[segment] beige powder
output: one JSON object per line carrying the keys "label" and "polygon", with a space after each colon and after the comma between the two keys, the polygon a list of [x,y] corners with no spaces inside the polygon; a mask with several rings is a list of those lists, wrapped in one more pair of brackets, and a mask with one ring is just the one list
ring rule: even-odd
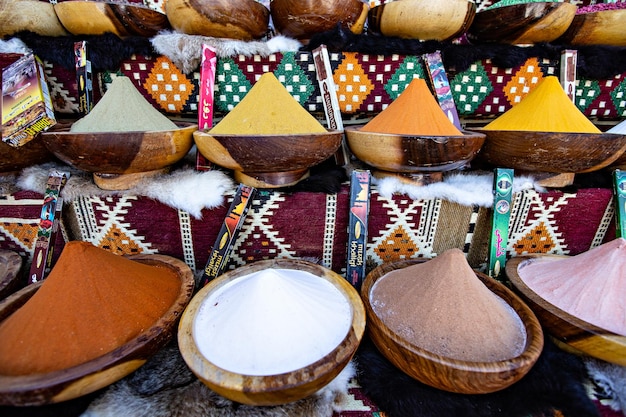
{"label": "beige powder", "polygon": [[488,289],[479,279],[459,249],[449,249],[431,260],[389,272],[378,280],[371,289],[370,298],[374,311],[389,328],[415,345],[437,354],[455,359],[479,362],[492,362],[516,357],[523,352],[526,340],[526,333],[521,319],[505,301]]}
{"label": "beige powder", "polygon": [[116,132],[173,130],[178,128],[176,124],[160,112],[146,100],[134,85],[130,78],[124,76],[120,76],[115,78],[109,88],[88,114],[74,123],[71,127],[71,132]]}

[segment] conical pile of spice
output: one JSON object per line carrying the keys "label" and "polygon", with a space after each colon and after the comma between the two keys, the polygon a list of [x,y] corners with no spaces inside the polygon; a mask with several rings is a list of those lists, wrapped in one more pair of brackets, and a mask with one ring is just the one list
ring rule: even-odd
{"label": "conical pile of spice", "polygon": [[96,247],[88,242],[73,241],[67,243],[57,262],[38,290],[26,303],[0,324],[0,375],[26,375],[52,372],[81,364],[101,356],[119,347],[149,328],[169,309],[180,293],[180,280],[175,271],[165,267],[148,265],[131,260]]}
{"label": "conical pile of spice", "polygon": [[116,132],[173,130],[179,127],[149,103],[137,89],[129,78],[125,76],[119,76],[114,79],[105,93],[89,113],[71,125],[70,132]]}
{"label": "conical pile of spice", "polygon": [[322,133],[326,132],[324,126],[313,116],[294,98],[273,73],[268,72],[263,74],[238,104],[219,122],[208,132],[215,134],[260,134],[295,134]]}
{"label": "conical pile of spice", "polygon": [[573,316],[604,329],[626,336],[626,272],[626,238],[617,238],[580,254],[556,260],[530,262],[518,269],[519,276],[530,289],[550,303]]}
{"label": "conical pile of spice", "polygon": [[360,131],[391,134],[423,136],[462,136],[463,134],[446,115],[436,100],[424,79],[414,78],[400,95],[387,107],[361,128]]}
{"label": "conical pile of spice", "polygon": [[578,109],[565,92],[556,76],[547,76],[517,104],[483,127],[487,130],[505,130],[551,132],[588,133],[602,133],[599,129]]}
{"label": "conical pile of spice", "polygon": [[510,359],[522,353],[526,342],[526,333],[524,325],[515,311],[501,298],[487,288],[479,279],[459,249],[449,249],[431,260],[392,271],[379,278],[371,289],[370,298],[374,312],[390,329],[413,344],[436,354],[454,359],[476,362],[490,362]]}

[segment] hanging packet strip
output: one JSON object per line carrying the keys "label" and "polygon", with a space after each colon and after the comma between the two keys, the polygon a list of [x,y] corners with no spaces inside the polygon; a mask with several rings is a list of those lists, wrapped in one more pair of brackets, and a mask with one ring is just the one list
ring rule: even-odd
{"label": "hanging packet strip", "polygon": [[[200,71],[200,91],[198,115],[198,128],[203,131],[210,130],[213,126],[214,101],[215,81],[217,62],[217,57],[215,49],[203,43]],[[196,170],[201,171],[206,171],[213,168],[213,164],[209,161],[198,151],[196,151]]]}
{"label": "hanging packet strip", "polygon": [[351,175],[350,192],[350,203],[349,207],[347,259],[346,278],[355,288],[360,289],[366,274],[366,262],[368,235],[368,222],[370,207],[371,179],[371,173],[367,170],[354,170]]}
{"label": "hanging packet strip", "polygon": [[200,287],[202,287],[221,274],[226,266],[231,252],[248,211],[251,206],[256,189],[250,186],[240,184],[236,192],[226,217],[217,236],[200,281]]}
{"label": "hanging packet strip", "polygon": [[70,176],[69,172],[63,172],[55,170],[50,170],[44,195],[33,256],[29,274],[29,283],[31,284],[43,280],[52,267],[52,259],[54,252],[54,242],[57,233],[62,212],[62,199],[60,196],[60,192]]}
{"label": "hanging packet strip", "polygon": [[[324,108],[328,129],[343,131],[344,127],[338,101],[336,88],[327,48],[325,45],[321,45],[312,52],[316,71],[316,75],[319,85],[322,102]],[[344,134],[341,146],[335,154],[335,160],[338,165],[343,166],[347,165],[350,161],[349,152]]]}
{"label": "hanging packet strip", "polygon": [[613,174],[614,180],[613,184],[614,186],[615,209],[616,229],[616,236],[617,238],[621,237],[626,238],[626,171],[616,169]]}
{"label": "hanging packet strip", "polygon": [[494,278],[498,278],[503,270],[506,262],[506,255],[507,251],[509,227],[513,190],[513,178],[514,173],[513,169],[497,168],[494,172],[494,177],[493,190],[494,194],[492,227],[489,246],[488,275]]}
{"label": "hanging packet strip", "polygon": [[428,73],[430,78],[430,81],[438,102],[441,108],[451,122],[454,124],[457,129],[462,130],[462,128],[456,106],[453,98],[449,81],[445,71],[440,52],[437,51],[432,53],[422,55]]}
{"label": "hanging packet strip", "polygon": [[575,98],[576,80],[577,74],[576,70],[577,60],[577,51],[566,49],[561,52],[560,73],[560,82],[567,96],[575,103]]}
{"label": "hanging packet strip", "polygon": [[85,41],[74,42],[74,52],[76,76],[77,83],[79,112],[83,115],[85,115],[89,113],[93,107],[93,86],[91,62],[88,58],[87,42]]}

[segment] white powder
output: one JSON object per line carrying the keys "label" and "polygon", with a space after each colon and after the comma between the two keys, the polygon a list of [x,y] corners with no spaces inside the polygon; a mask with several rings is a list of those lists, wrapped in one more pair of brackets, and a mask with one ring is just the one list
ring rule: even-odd
{"label": "white powder", "polygon": [[267,269],[238,278],[220,288],[202,303],[194,320],[193,335],[200,353],[217,366],[229,371],[249,375],[273,375],[300,369],[320,359],[338,346],[348,333],[352,320],[352,310],[350,304],[339,290],[326,280],[306,271],[287,269]]}

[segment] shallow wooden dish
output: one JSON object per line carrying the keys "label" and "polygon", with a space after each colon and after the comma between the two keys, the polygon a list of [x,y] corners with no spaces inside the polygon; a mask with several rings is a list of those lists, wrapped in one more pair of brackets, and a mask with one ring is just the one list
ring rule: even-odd
{"label": "shallow wooden dish", "polygon": [[558,40],[560,43],[575,45],[605,45],[621,47],[626,46],[626,30],[624,30],[624,23],[626,20],[626,9],[616,9],[612,10],[606,10],[581,14],[576,15],[567,30]]}
{"label": "shallow wooden dish", "polygon": [[307,177],[310,168],[326,160],[336,152],[342,142],[343,132],[336,130],[330,130],[324,133],[269,135],[240,135],[212,134],[207,131],[198,130],[192,134],[199,152],[210,161],[224,168],[230,169],[235,172],[235,179],[248,185],[263,188],[275,188],[292,185]]}
{"label": "shallow wooden dish", "polygon": [[[23,263],[21,256],[16,252],[8,250],[0,250],[0,301],[21,287],[20,284],[24,285],[26,281],[26,278],[19,274]],[[23,284],[19,281],[24,278]]]}
{"label": "shallow wooden dish", "polygon": [[[179,275],[181,282],[181,291],[177,299],[170,308],[151,328],[140,334],[121,347],[89,362],[68,369],[42,374],[19,376],[10,376],[0,375],[0,405],[23,406],[31,406],[62,402],[88,394],[111,384],[131,373],[142,365],[173,337],[177,322],[192,296],[195,284],[193,273],[184,262],[166,255],[154,254],[150,255],[137,255],[129,258],[140,262],[153,265],[160,265],[173,269]],[[29,285],[0,302],[0,321],[5,319],[30,299],[45,281]]]}
{"label": "shallow wooden dish", "polygon": [[467,35],[470,40],[476,42],[494,42],[516,44],[531,44],[554,41],[566,32],[576,14],[577,6],[567,2],[531,2],[495,8],[478,12],[468,30]]}
{"label": "shallow wooden dish", "polygon": [[315,34],[331,30],[340,25],[357,34],[361,34],[368,16],[369,6],[361,0],[273,0],[270,4],[270,12],[274,26],[280,34],[306,42]]}
{"label": "shallow wooden dish", "polygon": [[384,171],[405,173],[438,172],[454,170],[462,167],[475,158],[481,149],[485,140],[485,135],[481,133],[463,131],[463,136],[414,136],[367,132],[361,131],[359,127],[346,127],[345,132],[349,148],[358,159],[373,167]]}
{"label": "shallow wooden dish", "polygon": [[494,293],[500,297],[516,311],[525,326],[527,337],[524,352],[517,357],[496,362],[474,362],[452,359],[438,355],[410,343],[388,328],[375,313],[371,305],[370,293],[375,282],[389,272],[427,260],[421,259],[408,260],[379,265],[366,276],[361,291],[361,296],[365,305],[368,323],[368,332],[372,340],[383,355],[393,364],[408,375],[423,383],[445,391],[466,394],[478,394],[495,392],[510,386],[525,376],[536,362],[543,348],[543,334],[540,324],[531,309],[516,295],[501,283],[477,271],[476,276]]}
{"label": "shallow wooden dish", "polygon": [[399,0],[374,7],[370,10],[368,18],[368,29],[386,36],[394,36],[408,39],[431,40],[437,40],[442,41],[456,38],[464,34],[473,22],[476,12],[476,5],[473,1],[463,0],[433,1],[425,0]]}
{"label": "shallow wooden dish", "polygon": [[[293,259],[276,259],[264,261],[258,261],[227,272],[216,278],[198,291],[183,314],[179,325],[178,340],[182,356],[189,367],[200,380],[210,388],[224,397],[240,403],[259,406],[283,404],[301,399],[311,395],[331,382],[347,365],[357,350],[365,330],[365,311],[359,293],[346,279],[330,270],[314,263]],[[205,358],[200,352],[194,340],[193,325],[196,315],[204,300],[213,292],[232,281],[255,272],[270,268],[303,270],[330,282],[341,292],[352,307],[352,323],[347,335],[339,345],[326,356],[307,366],[290,372],[266,376],[246,375],[232,372],[222,369]]]}
{"label": "shallow wooden dish", "polygon": [[262,38],[268,31],[270,13],[267,7],[254,0],[170,0],[165,3],[166,15],[172,27],[178,31],[185,34],[244,40],[248,41]]}
{"label": "shallow wooden dish", "polygon": [[514,289],[525,301],[535,313],[548,334],[552,336],[560,347],[570,352],[592,357],[626,367],[626,337],[598,327],[574,316],[560,309],[547,301],[528,287],[518,273],[519,269],[523,267],[525,262],[547,262],[565,257],[557,255],[546,255],[538,254],[511,258],[505,266],[505,272]]}
{"label": "shallow wooden dish", "polygon": [[626,135],[606,133],[571,133],[527,131],[513,131],[478,129],[472,130],[486,134],[486,139],[481,151],[477,158],[489,165],[516,169],[531,172],[572,173],[583,173],[597,171],[610,165],[618,159],[626,150]]}
{"label": "shallow wooden dish", "polygon": [[193,133],[197,128],[197,124],[180,122],[178,129],[162,131],[100,132],[72,132],[67,129],[52,129],[41,134],[41,138],[49,151],[62,161],[77,169],[94,174],[94,182],[103,189],[125,189],[129,188],[144,177],[165,171],[172,165],[180,161],[189,151],[193,145]]}
{"label": "shallow wooden dish", "polygon": [[55,159],[54,155],[48,150],[41,139],[38,137],[19,147],[14,147],[4,142],[0,141],[0,172],[8,172],[17,171],[30,166],[52,161]]}
{"label": "shallow wooden dish", "polygon": [[72,0],[59,2],[54,5],[54,10],[60,21],[67,31],[74,35],[101,35],[105,33],[112,33],[121,37],[130,36],[143,36],[148,37],[155,36],[159,31],[170,28],[169,22],[166,15],[142,4],[111,1]]}

